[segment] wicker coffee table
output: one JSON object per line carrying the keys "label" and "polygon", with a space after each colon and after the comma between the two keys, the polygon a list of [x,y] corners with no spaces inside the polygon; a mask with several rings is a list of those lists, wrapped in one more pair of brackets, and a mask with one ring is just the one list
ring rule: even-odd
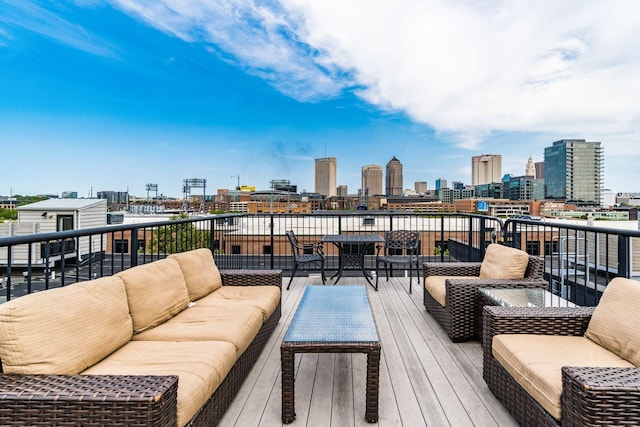
{"label": "wicker coffee table", "polygon": [[367,355],[367,366],[365,419],[369,422],[378,422],[379,373],[380,353],[381,348],[376,327],[370,307],[365,285],[357,286],[308,286],[296,311],[281,346],[282,382],[282,423],[290,423],[295,420],[294,371],[295,353],[363,353]]}

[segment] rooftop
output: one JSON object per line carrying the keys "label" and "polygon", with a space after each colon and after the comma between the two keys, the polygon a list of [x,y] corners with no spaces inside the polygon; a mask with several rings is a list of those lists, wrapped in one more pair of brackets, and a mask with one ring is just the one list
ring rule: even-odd
{"label": "rooftop", "polygon": [[[479,342],[452,343],[445,332],[425,310],[421,286],[414,286],[412,295],[408,294],[408,278],[392,278],[387,282],[381,278],[379,292],[367,285],[369,298],[382,346],[380,370],[379,425],[436,426],[513,426],[518,425],[488,389],[482,377],[482,350]],[[350,426],[367,425],[364,416],[366,358],[365,354],[304,354],[296,356],[295,404],[297,417],[293,426]],[[307,286],[321,284],[319,275],[295,278],[289,291],[282,290],[282,318],[255,366],[220,423],[225,426],[270,426],[281,425],[281,385],[280,346],[292,317]],[[337,286],[366,283],[361,277],[343,277]]]}

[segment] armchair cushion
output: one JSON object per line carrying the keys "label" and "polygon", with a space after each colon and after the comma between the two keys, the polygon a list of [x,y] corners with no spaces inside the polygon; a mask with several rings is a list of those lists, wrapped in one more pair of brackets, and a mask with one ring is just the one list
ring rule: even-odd
{"label": "armchair cushion", "polygon": [[222,286],[222,281],[220,273],[215,263],[211,250],[203,248],[194,250],[170,255],[169,258],[175,259],[178,263],[184,276],[190,300],[194,301],[205,296],[218,289]]}
{"label": "armchair cushion", "polygon": [[567,336],[516,334],[497,335],[493,338],[492,351],[495,358],[514,379],[548,412],[556,419],[561,420],[562,375],[561,370],[563,366],[633,367],[632,364],[582,336]]}
{"label": "armchair cushion", "polygon": [[630,279],[620,278],[614,278],[607,286],[593,314],[585,335],[589,339],[632,363],[636,366],[640,366],[640,318],[637,314],[637,305],[640,300],[640,283]]}
{"label": "armchair cushion", "polygon": [[446,305],[446,283],[445,283],[447,279],[480,279],[476,276],[429,276],[425,278],[425,288],[430,295],[442,306],[445,307]]}
{"label": "armchair cushion", "polygon": [[489,279],[520,279],[524,277],[529,261],[529,256],[525,251],[497,244],[490,244],[487,248],[480,269],[480,278]]}

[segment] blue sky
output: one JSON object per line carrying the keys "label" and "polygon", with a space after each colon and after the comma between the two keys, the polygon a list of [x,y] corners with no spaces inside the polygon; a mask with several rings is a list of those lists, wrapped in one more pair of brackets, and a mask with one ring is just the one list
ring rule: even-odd
{"label": "blue sky", "polygon": [[0,0],[0,154],[4,168],[0,183],[0,195],[76,192],[83,196],[108,189],[145,197],[145,183],[157,183],[161,194],[180,197],[184,178],[206,178],[208,194],[240,183],[267,190],[270,179],[289,179],[302,190],[314,191],[313,159],[326,156],[338,157],[338,184],[348,185],[349,194],[358,192],[361,166],[373,163],[383,166],[395,155],[404,165],[404,188],[413,188],[414,181],[427,181],[430,189],[439,177],[471,183],[471,156],[486,153],[503,155],[503,172],[522,176],[529,155],[542,162],[545,147],[561,138],[580,138],[603,143],[605,154],[605,187],[617,191],[639,191],[640,137],[640,5],[639,1],[544,0],[533,1],[345,0],[253,0],[94,0],[46,1]]}

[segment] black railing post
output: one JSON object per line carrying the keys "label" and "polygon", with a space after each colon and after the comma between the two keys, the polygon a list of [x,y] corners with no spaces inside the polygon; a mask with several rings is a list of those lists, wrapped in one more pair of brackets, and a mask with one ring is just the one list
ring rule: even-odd
{"label": "black railing post", "polygon": [[469,225],[468,234],[467,259],[470,260],[476,261],[476,259],[473,255],[473,218],[472,216],[468,216],[468,223]]}
{"label": "black railing post", "polygon": [[270,254],[270,268],[273,269],[275,264],[274,249],[275,238],[274,237],[274,216],[272,213],[270,216],[270,245],[271,249]]}
{"label": "black railing post", "polygon": [[12,261],[12,254],[13,246],[8,244],[7,249],[7,264],[6,273],[7,277],[6,292],[6,301],[9,301],[11,298],[11,288],[12,284],[11,283]]}
{"label": "black railing post", "polygon": [[130,257],[130,266],[133,267],[138,265],[138,258],[137,254],[138,242],[138,233],[139,227],[134,227],[136,228],[131,229],[131,234]]}
{"label": "black railing post", "polygon": [[629,270],[630,261],[629,252],[629,236],[618,235],[618,276],[628,278],[630,277]]}
{"label": "black railing post", "polygon": [[445,251],[444,232],[444,214],[441,214],[440,217],[440,262],[444,262]]}
{"label": "black railing post", "polygon": [[480,221],[480,238],[479,247],[480,255],[480,259],[484,259],[484,257],[486,249],[486,243],[485,236],[487,231],[486,224],[486,218],[481,216]]}

